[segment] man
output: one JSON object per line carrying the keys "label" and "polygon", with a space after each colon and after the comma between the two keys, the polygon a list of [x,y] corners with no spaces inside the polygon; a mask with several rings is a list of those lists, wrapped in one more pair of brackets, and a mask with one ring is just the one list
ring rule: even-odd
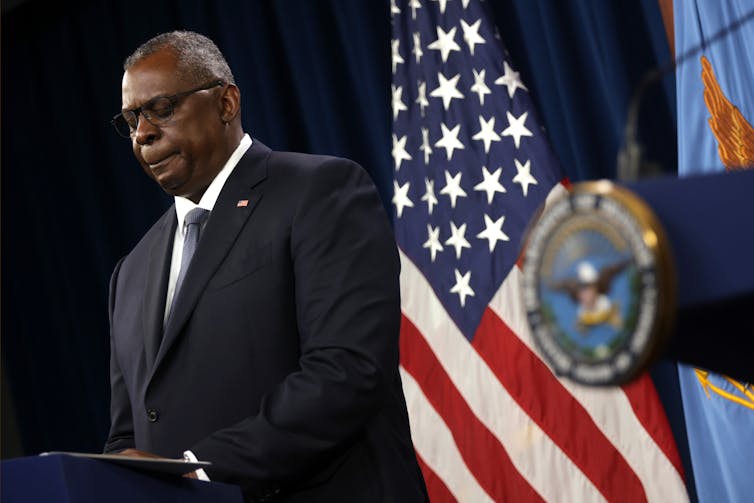
{"label": "man", "polygon": [[146,173],[175,198],[175,203],[115,267],[110,286],[111,353],[111,431],[104,450],[139,456],[189,457],[212,462],[208,478],[242,485],[246,499],[294,501],[423,501],[427,495],[410,439],[405,403],[397,368],[399,320],[398,258],[390,227],[372,182],[361,168],[348,160],[273,151],[242,132],[239,91],[221,53],[207,37],[186,31],[158,35],[138,48],[125,62],[122,86],[122,112],[112,121],[119,133],[131,139],[134,154]]}

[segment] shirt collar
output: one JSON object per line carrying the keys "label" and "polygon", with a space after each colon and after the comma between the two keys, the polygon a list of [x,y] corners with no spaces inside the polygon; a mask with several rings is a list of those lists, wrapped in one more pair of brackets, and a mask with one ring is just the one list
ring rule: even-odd
{"label": "shirt collar", "polygon": [[178,196],[174,197],[175,203],[176,214],[178,221],[178,229],[183,232],[185,218],[188,212],[197,207],[203,208],[209,211],[213,209],[218,197],[228,178],[241,158],[252,144],[252,140],[248,134],[245,134],[240,142],[238,146],[228,159],[223,167],[213,180],[204,193],[198,204],[186,198]]}

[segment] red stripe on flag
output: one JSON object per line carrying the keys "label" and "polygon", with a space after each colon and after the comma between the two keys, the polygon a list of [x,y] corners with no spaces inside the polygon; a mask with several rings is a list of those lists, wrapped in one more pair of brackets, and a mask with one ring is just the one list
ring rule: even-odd
{"label": "red stripe on flag", "polygon": [[541,497],[527,482],[512,463],[503,446],[491,432],[477,418],[436,358],[423,336],[410,320],[403,316],[401,326],[400,348],[401,362],[405,370],[411,374],[418,383],[427,398],[446,423],[467,466],[484,490],[496,501],[542,501]]}
{"label": "red stripe on flag", "polygon": [[608,501],[622,501],[630,494],[633,501],[646,501],[646,496],[641,482],[620,453],[599,429],[582,405],[572,396],[543,363],[510,329],[492,310],[486,309],[472,344],[514,399],[522,408],[563,451],[592,482]]}
{"label": "red stripe on flag", "polygon": [[426,463],[420,455],[416,452],[416,457],[420,468],[422,472],[430,501],[433,503],[456,503],[457,499],[452,494],[442,480]]}
{"label": "red stripe on flag", "polygon": [[650,376],[645,374],[626,385],[621,386],[638,420],[671,463],[679,474],[681,479],[685,481],[683,466],[665,412]]}

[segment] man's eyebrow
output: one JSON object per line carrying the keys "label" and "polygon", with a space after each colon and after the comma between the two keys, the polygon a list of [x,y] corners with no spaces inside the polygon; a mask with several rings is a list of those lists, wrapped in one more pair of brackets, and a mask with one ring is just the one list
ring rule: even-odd
{"label": "man's eyebrow", "polygon": [[147,107],[152,104],[158,99],[163,98],[169,98],[175,95],[165,94],[160,94],[162,95],[157,95],[150,98],[142,104],[136,107],[130,108],[122,108],[122,111],[135,111]]}

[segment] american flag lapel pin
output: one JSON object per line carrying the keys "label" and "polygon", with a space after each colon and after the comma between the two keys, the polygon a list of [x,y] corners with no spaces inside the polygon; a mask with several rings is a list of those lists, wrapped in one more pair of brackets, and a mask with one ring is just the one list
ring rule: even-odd
{"label": "american flag lapel pin", "polygon": [[242,199],[237,202],[237,207],[239,208],[243,207],[247,207],[249,202],[248,199]]}

